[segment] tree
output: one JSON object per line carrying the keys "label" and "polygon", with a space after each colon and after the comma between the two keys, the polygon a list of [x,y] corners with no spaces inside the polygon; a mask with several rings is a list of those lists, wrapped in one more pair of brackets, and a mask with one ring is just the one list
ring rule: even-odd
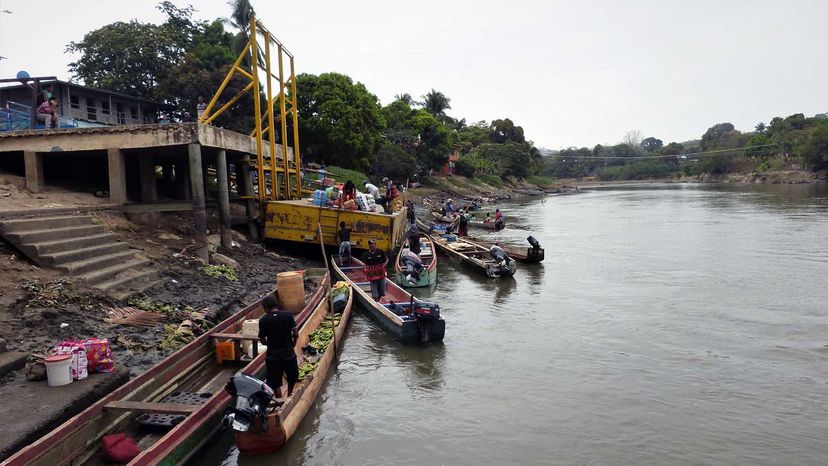
{"label": "tree", "polygon": [[642,141],[641,130],[629,130],[625,135],[622,142],[630,147],[635,148],[639,147]]}
{"label": "tree", "polygon": [[801,148],[800,152],[805,163],[814,171],[828,167],[828,123],[823,123],[815,128],[807,138]]}
{"label": "tree", "polygon": [[525,178],[530,173],[534,160],[530,144],[524,143],[507,142],[502,144],[492,143],[483,144],[472,150],[468,157],[473,160],[478,159],[485,160],[491,162],[496,168],[498,175],[505,178],[511,176],[519,178]]}
{"label": "tree", "polygon": [[722,141],[728,139],[728,137],[734,133],[737,133],[733,124],[729,123],[719,123],[709,128],[702,137],[701,142],[701,149],[705,151],[719,148],[723,146]]}
{"label": "tree", "polygon": [[684,149],[683,145],[675,142],[671,142],[660,151],[664,155],[678,155],[682,153]]}
{"label": "tree", "polygon": [[766,129],[766,124],[765,126],[764,122],[759,122],[755,127],[755,131],[758,133],[764,133]]}
{"label": "tree", "polygon": [[233,42],[233,50],[237,56],[242,52],[249,38],[249,27],[250,17],[256,14],[249,0],[232,0],[227,3],[232,9],[230,17],[222,20],[239,31],[234,37]]}
{"label": "tree", "polygon": [[412,97],[409,93],[401,93],[403,94],[399,94],[395,95],[395,100],[403,102],[405,104],[410,107],[411,106],[415,103]]}
{"label": "tree", "polygon": [[753,158],[760,157],[766,157],[772,154],[771,146],[771,140],[765,133],[756,133],[748,139],[745,151],[745,156]]}
{"label": "tree", "polygon": [[663,141],[659,139],[653,137],[649,137],[641,141],[640,146],[643,150],[650,153],[654,153],[660,150],[663,146]]}
{"label": "tree", "polygon": [[65,51],[81,54],[77,60],[69,64],[69,70],[73,77],[87,85],[152,100],[163,101],[164,93],[159,91],[159,83],[175,65],[181,62],[187,51],[192,47],[194,39],[202,31],[203,24],[192,21],[193,7],[178,8],[166,0],[156,7],[167,14],[167,20],[160,25],[134,21],[113,23],[87,33],[81,41],[69,43]]}
{"label": "tree", "polygon": [[417,163],[414,157],[404,149],[396,145],[389,143],[384,143],[380,149],[376,157],[375,172],[383,175],[395,180],[404,181],[415,173]]}
{"label": "tree", "polygon": [[444,115],[446,110],[451,109],[450,104],[450,99],[445,96],[442,92],[437,91],[432,88],[430,92],[420,97],[423,99],[420,104],[423,108],[425,110],[433,116]]}
{"label": "tree", "polygon": [[496,143],[504,143],[509,142],[522,143],[526,142],[523,129],[521,126],[516,126],[509,118],[492,121],[489,130],[489,137],[491,142]]}
{"label": "tree", "polygon": [[337,73],[324,73],[319,75],[302,74],[297,77],[297,105],[300,116],[299,125],[305,155],[310,158],[345,167],[366,170],[374,164],[376,154],[381,145],[382,133],[386,126],[377,97],[369,92],[362,83],[354,83],[349,76]]}
{"label": "tree", "polygon": [[452,150],[450,140],[450,134],[447,128],[432,115],[424,110],[417,110],[412,116],[408,123],[409,127],[417,134],[418,142],[414,149],[414,153],[416,157],[417,163],[422,170],[436,170],[444,166],[448,159],[448,154]]}

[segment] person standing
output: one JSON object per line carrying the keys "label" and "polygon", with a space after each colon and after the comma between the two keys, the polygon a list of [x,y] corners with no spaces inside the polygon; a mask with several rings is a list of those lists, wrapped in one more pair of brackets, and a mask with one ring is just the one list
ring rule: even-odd
{"label": "person standing", "polygon": [[375,240],[372,239],[368,241],[369,249],[362,257],[365,267],[366,278],[370,283],[372,298],[379,303],[381,299],[385,294],[386,288],[386,270],[387,258],[384,252],[377,248]]}
{"label": "person standing", "polygon": [[196,111],[197,109],[197,121],[200,122],[202,118],[202,115],[205,113],[207,106],[202,96],[199,96],[197,102]]}
{"label": "person standing", "polygon": [[299,375],[298,364],[294,348],[298,334],[298,329],[293,314],[287,311],[278,311],[276,299],[268,295],[262,302],[266,315],[259,320],[259,341],[267,347],[266,354],[266,382],[274,391],[277,398],[281,398],[281,388],[283,376],[285,376],[288,383],[287,396],[291,395]]}
{"label": "person standing", "polygon": [[465,212],[461,210],[459,213],[459,217],[458,236],[464,237],[468,236],[468,219]]}
{"label": "person standing", "polygon": [[54,88],[53,84],[48,84],[45,89],[41,91],[42,100],[43,102],[47,102],[51,100],[54,95]]}
{"label": "person standing", "polygon": [[502,212],[498,209],[496,209],[495,218],[495,228],[496,230],[500,230],[504,228],[504,221]]}
{"label": "person standing", "polygon": [[36,120],[43,122],[46,129],[53,128],[59,128],[59,118],[57,112],[57,108],[58,106],[56,97],[51,97],[49,100],[45,101],[38,106],[36,110]]}
{"label": "person standing", "polygon": [[407,219],[409,224],[413,227],[416,223],[416,215],[415,208],[411,200],[408,201],[406,201],[407,213]]}
{"label": "person standing", "polygon": [[379,191],[378,187],[371,183],[366,179],[363,183],[366,193],[370,194],[378,203],[382,198]]}
{"label": "person standing", "polygon": [[351,262],[351,250],[350,235],[352,230],[346,227],[345,221],[339,223],[340,229],[338,232],[340,243],[339,249],[340,263],[345,266],[350,266]]}

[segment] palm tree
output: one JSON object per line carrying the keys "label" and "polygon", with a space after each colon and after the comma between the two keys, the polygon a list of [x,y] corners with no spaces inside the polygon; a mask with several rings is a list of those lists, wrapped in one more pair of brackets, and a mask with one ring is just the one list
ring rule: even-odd
{"label": "palm tree", "polygon": [[395,100],[401,101],[407,105],[411,106],[415,103],[412,97],[409,93],[401,93],[403,94],[399,94],[395,95]]}
{"label": "palm tree", "polygon": [[234,38],[233,43],[233,48],[236,53],[241,53],[249,37],[249,24],[250,18],[255,12],[249,0],[233,0],[226,3],[232,7],[232,12],[229,18],[224,18],[223,22],[233,27],[239,31]]}
{"label": "palm tree", "polygon": [[424,100],[420,104],[427,112],[435,116],[441,115],[445,115],[445,111],[451,108],[449,103],[450,99],[445,96],[442,92],[437,91],[433,89],[427,94],[420,97]]}

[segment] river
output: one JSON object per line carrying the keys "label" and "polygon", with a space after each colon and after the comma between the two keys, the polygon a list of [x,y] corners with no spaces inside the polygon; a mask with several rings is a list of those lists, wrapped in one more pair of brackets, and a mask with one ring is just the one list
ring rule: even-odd
{"label": "river", "polygon": [[546,260],[539,266],[521,264],[514,280],[488,280],[440,257],[438,285],[429,298],[440,303],[448,325],[444,345],[419,348],[398,345],[362,314],[357,313],[349,329],[338,367],[290,444],[275,455],[240,459],[227,434],[199,459],[198,464],[253,465],[403,465],[558,464],[562,465],[679,464],[755,465],[824,464],[828,455],[828,193],[827,185],[716,186],[673,184],[588,190],[579,194],[501,205],[510,227],[502,235],[521,242],[531,232],[546,248]]}

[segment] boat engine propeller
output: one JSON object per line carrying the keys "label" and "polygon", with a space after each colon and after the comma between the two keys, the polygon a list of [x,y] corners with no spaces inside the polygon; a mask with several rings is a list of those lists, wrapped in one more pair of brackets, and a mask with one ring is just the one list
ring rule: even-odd
{"label": "boat engine propeller", "polygon": [[256,418],[261,419],[263,428],[267,429],[267,408],[274,399],[274,391],[263,381],[249,375],[239,372],[230,378],[224,389],[233,397],[225,418],[227,425],[237,432],[247,432]]}

